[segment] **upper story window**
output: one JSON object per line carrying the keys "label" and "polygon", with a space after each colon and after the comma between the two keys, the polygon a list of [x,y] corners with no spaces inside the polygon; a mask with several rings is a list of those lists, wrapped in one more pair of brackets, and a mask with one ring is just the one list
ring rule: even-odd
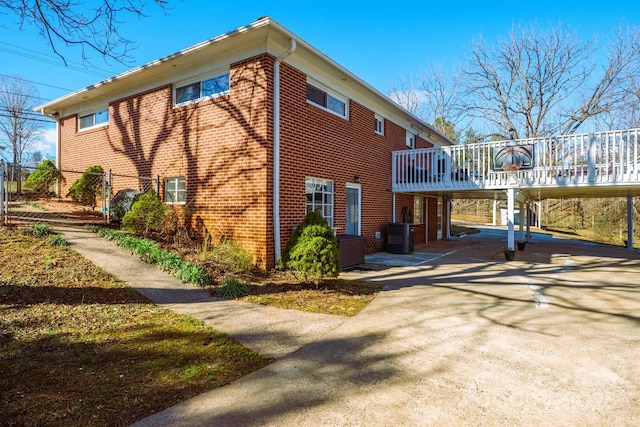
{"label": "upper story window", "polygon": [[379,134],[380,135],[384,135],[384,118],[383,118],[377,114],[375,116],[375,133]]}
{"label": "upper story window", "polygon": [[83,115],[79,117],[78,125],[78,129],[81,130],[101,125],[108,123],[109,117],[108,108],[106,108],[101,110],[93,112],[89,114]]}
{"label": "upper story window", "polygon": [[175,91],[175,104],[178,105],[197,101],[206,98],[222,95],[228,93],[230,89],[230,73],[226,71],[226,73],[180,86],[176,86]]}
{"label": "upper story window", "polygon": [[313,85],[308,83],[307,86],[307,101],[317,105],[341,117],[346,118],[347,116],[347,101],[339,96],[330,93]]}
{"label": "upper story window", "polygon": [[406,146],[413,149],[414,147],[415,149],[415,135],[412,133],[408,131],[406,133]]}

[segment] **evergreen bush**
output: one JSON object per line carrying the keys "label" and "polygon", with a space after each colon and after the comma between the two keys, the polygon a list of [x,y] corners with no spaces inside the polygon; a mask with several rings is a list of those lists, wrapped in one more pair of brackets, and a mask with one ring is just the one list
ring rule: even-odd
{"label": "evergreen bush", "polygon": [[[286,265],[299,273],[303,281],[307,282],[311,281],[318,285],[321,280],[327,277],[338,277],[340,270],[338,259],[338,250],[337,239],[333,231],[324,218],[318,212],[310,212],[294,233],[288,244],[287,257]],[[295,242],[289,245],[294,238]]]}
{"label": "evergreen bush", "polygon": [[102,177],[104,173],[102,166],[91,166],[85,170],[81,178],[75,181],[70,188],[67,197],[71,197],[74,201],[83,203],[83,204],[95,209],[97,196],[102,193]]}
{"label": "evergreen bush", "polygon": [[122,229],[133,233],[137,235],[143,235],[152,232],[159,232],[163,230],[165,214],[165,207],[157,194],[154,190],[150,190],[139,197],[137,201],[131,206],[131,210],[126,213],[122,220]]}
{"label": "evergreen bush", "polygon": [[320,212],[316,211],[311,211],[306,214],[303,220],[294,230],[288,242],[287,243],[282,255],[281,263],[285,266],[288,264],[290,257],[290,253],[293,248],[296,244],[301,234],[303,229],[311,225],[323,225],[329,227],[327,222]]}
{"label": "evergreen bush", "polygon": [[52,191],[54,182],[58,180],[64,183],[65,180],[62,174],[51,160],[45,159],[28,177],[25,182],[25,186],[37,192],[44,192],[48,193]]}

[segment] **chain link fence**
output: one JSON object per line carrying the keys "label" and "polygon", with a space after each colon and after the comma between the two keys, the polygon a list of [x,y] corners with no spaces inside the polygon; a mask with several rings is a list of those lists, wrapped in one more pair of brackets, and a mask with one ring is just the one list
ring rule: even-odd
{"label": "chain link fence", "polygon": [[16,224],[36,222],[79,223],[109,223],[112,218],[112,208],[115,196],[124,191],[128,194],[139,194],[152,189],[159,191],[159,178],[132,176],[112,173],[110,170],[105,172],[99,167],[90,168],[83,172],[57,169],[51,164],[44,163],[39,166],[16,165],[0,161],[0,224]]}

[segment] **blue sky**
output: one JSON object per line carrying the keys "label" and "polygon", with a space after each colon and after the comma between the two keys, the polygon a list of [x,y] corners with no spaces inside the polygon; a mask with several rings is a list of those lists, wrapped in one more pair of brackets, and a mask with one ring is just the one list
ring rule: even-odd
{"label": "blue sky", "polygon": [[[223,2],[214,0],[177,2],[170,0],[170,9],[166,15],[152,3],[147,6],[147,18],[126,17],[121,29],[123,35],[137,42],[138,48],[133,52],[134,62],[125,65],[95,57],[91,61],[98,70],[87,68],[81,64],[80,52],[76,49],[60,49],[72,66],[65,68],[33,28],[18,29],[15,16],[0,13],[0,74],[20,77],[33,82],[40,95],[39,104],[61,96],[67,93],[252,22],[262,16],[269,16],[382,92],[386,92],[390,82],[411,75],[416,76],[432,64],[442,64],[446,67],[460,62],[467,53],[473,40],[481,36],[490,43],[504,36],[514,26],[537,22],[541,26],[561,22],[570,26],[584,39],[595,37],[604,42],[615,26],[640,25],[640,7],[636,1],[566,1],[562,0],[527,2],[499,1],[409,1],[386,4],[337,1],[309,2],[271,2],[261,1]],[[44,154],[54,154],[50,133],[42,137],[39,147]]]}

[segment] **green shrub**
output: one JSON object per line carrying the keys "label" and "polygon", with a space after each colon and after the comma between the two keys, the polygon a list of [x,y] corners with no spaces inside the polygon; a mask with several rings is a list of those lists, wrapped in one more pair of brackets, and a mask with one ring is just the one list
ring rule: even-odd
{"label": "green shrub", "polygon": [[102,193],[102,177],[104,173],[102,166],[91,166],[85,170],[81,178],[75,181],[70,188],[67,197],[71,197],[74,201],[82,203],[95,209],[97,196]]}
{"label": "green shrub", "polygon": [[282,255],[281,262],[285,267],[287,265],[290,258],[290,253],[293,248],[296,244],[301,234],[303,229],[310,225],[317,225],[328,226],[327,222],[320,212],[316,211],[311,211],[306,214],[303,220],[294,230],[291,237],[287,243]]}
{"label": "green shrub", "polygon": [[244,273],[252,271],[255,266],[253,255],[249,253],[239,245],[232,241],[224,241],[210,247],[207,252],[203,252],[202,257],[205,261],[213,262],[222,272]]}
{"label": "green shrub", "polygon": [[249,293],[250,289],[249,285],[235,278],[230,278],[225,281],[224,285],[220,288],[220,292],[223,298],[228,299],[236,299],[241,296]]}
{"label": "green shrub", "polygon": [[22,233],[26,235],[30,235],[40,237],[46,236],[52,233],[51,229],[48,225],[40,223],[36,223],[27,228],[22,229]]}
{"label": "green shrub", "polygon": [[208,284],[209,280],[207,274],[201,267],[191,263],[187,261],[182,261],[178,268],[174,272],[177,278],[184,282],[188,282],[193,283],[200,286],[204,286]]}
{"label": "green shrub", "polygon": [[333,231],[324,218],[321,224],[316,224],[311,221],[318,221],[315,217],[303,227],[299,226],[300,231],[297,235],[297,238],[295,243],[288,252],[288,260],[286,265],[299,273],[303,281],[308,282],[312,281],[317,285],[324,277],[338,277],[340,270],[338,259],[338,251],[337,240]]}
{"label": "green shrub", "polygon": [[158,232],[163,230],[163,223],[165,216],[165,207],[157,194],[154,190],[150,190],[139,197],[137,201],[133,203],[130,211],[125,214],[122,220],[122,229],[128,231],[132,232],[137,235],[142,235],[151,232]]}
{"label": "green shrub", "polygon": [[37,192],[48,192],[52,191],[53,183],[58,180],[64,183],[65,180],[62,174],[56,167],[54,163],[50,160],[45,159],[28,177],[25,182],[25,186]]}
{"label": "green shrub", "polygon": [[185,282],[193,283],[200,286],[204,286],[209,283],[209,279],[204,269],[199,266],[184,260],[178,254],[163,250],[156,242],[146,239],[133,237],[121,231],[110,230],[93,225],[92,230],[104,236],[109,240],[113,241],[120,246],[127,249],[149,263],[157,265],[164,270],[172,272],[177,278]]}
{"label": "green shrub", "polygon": [[67,246],[67,242],[65,238],[60,234],[56,234],[54,235],[50,235],[47,240],[47,244],[50,246],[62,247],[66,247]]}

